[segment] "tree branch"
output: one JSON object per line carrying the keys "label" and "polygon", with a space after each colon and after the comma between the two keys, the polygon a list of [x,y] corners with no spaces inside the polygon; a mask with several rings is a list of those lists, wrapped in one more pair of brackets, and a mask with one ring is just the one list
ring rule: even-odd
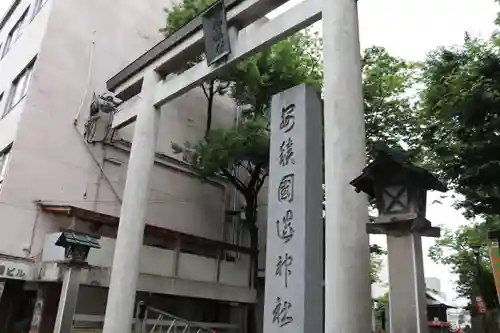
{"label": "tree branch", "polygon": [[251,174],[251,170],[248,166],[243,163],[238,163],[237,166],[241,166],[242,167],[250,174]]}
{"label": "tree branch", "polygon": [[247,191],[247,188],[243,182],[239,179],[233,175],[226,169],[222,169],[222,172],[223,176],[227,178],[239,192],[245,195]]}
{"label": "tree branch", "polygon": [[203,88],[204,92],[207,97],[207,117],[205,133],[204,137],[208,142],[208,138],[210,133],[212,121],[213,105],[214,98],[215,94],[214,87],[215,83],[215,79],[210,79],[209,91],[207,92],[205,88]]}
{"label": "tree branch", "polygon": [[205,87],[205,83],[204,82],[200,84],[201,88],[202,88],[203,92],[207,99],[210,99],[209,95]]}
{"label": "tree branch", "polygon": [[256,186],[260,178],[261,177],[259,177],[262,170],[262,166],[260,165],[256,165],[251,173],[251,177],[250,181],[248,185],[248,189],[253,190],[255,187],[255,194],[258,192]]}
{"label": "tree branch", "polygon": [[256,192],[258,193],[264,184],[266,179],[269,174],[267,171],[261,176],[259,183],[258,183]]}

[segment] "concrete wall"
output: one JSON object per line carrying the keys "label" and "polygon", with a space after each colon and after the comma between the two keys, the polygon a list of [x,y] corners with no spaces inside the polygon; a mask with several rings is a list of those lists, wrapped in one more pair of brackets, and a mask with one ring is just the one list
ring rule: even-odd
{"label": "concrete wall", "polygon": [[[83,124],[87,117],[92,92],[103,92],[106,80],[160,40],[162,36],[158,31],[164,23],[163,8],[169,5],[169,1],[159,0],[138,1],[134,0],[104,1],[98,0],[50,0],[35,20],[42,20],[45,14],[46,33],[39,47],[33,81],[22,106],[22,118],[16,111],[0,122],[0,144],[7,145],[14,141],[11,160],[0,198],[0,226],[4,231],[0,236],[0,253],[21,256],[35,256],[40,253],[45,235],[67,226],[59,219],[38,212],[34,201],[69,204],[118,216],[120,209],[120,201],[125,183],[128,155],[126,151],[85,144],[82,138]],[[225,201],[225,188],[204,183],[175,163],[156,166],[153,176],[150,207],[147,217],[147,223],[218,240],[222,239]],[[158,147],[159,152],[171,155],[171,142],[197,141],[202,136],[206,117],[202,92],[195,91],[164,109]],[[226,100],[217,101],[221,116],[215,116],[214,127],[232,125],[234,106]],[[118,136],[131,141],[133,131],[133,125],[121,131]],[[1,126],[8,126],[11,135],[7,140]],[[73,119],[80,113],[78,127],[73,127]],[[98,163],[105,172],[102,176]],[[19,125],[16,130],[12,123]]]}
{"label": "concrete wall", "polygon": [[[50,16],[51,6],[53,0],[48,0],[37,15],[33,18],[33,0],[23,0],[16,8],[7,22],[0,31],[0,44],[4,45],[8,34],[28,7],[30,7],[21,35],[16,41],[12,43],[9,51],[0,62],[0,96],[3,92],[3,96],[0,102],[0,118],[4,113],[13,81],[22,71],[38,54],[45,33],[48,20]],[[23,99],[4,119],[0,120],[0,151],[12,143],[15,138],[18,123],[22,113],[26,99]],[[0,52],[3,52],[3,47]]]}
{"label": "concrete wall", "polygon": [[[143,246],[141,250],[139,272],[143,274],[167,277],[176,277],[180,279],[205,282],[220,283],[226,285],[242,287],[248,287],[249,277],[249,265],[250,261],[248,256],[244,256],[240,259],[234,262],[221,261],[220,266],[219,280],[217,280],[217,260],[197,255],[183,253],[179,253],[178,266],[177,274],[175,273],[174,264],[176,255],[175,251],[162,249],[149,246]],[[114,239],[102,237],[99,241],[101,248],[97,250],[91,250],[89,254],[88,261],[89,265],[97,267],[109,268],[112,266],[115,243]],[[46,235],[42,260],[47,262],[64,260],[64,249],[54,245],[60,233]]]}

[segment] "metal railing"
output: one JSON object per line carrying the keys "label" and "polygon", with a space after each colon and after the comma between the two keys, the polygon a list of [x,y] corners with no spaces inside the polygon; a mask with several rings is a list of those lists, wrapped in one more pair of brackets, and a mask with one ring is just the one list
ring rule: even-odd
{"label": "metal railing", "polygon": [[[136,312],[136,316],[133,321],[133,326],[130,331],[137,333],[237,333],[241,332],[241,328],[237,324],[221,323],[206,323],[192,322],[173,315],[167,312],[151,307],[143,307],[143,313],[139,315],[140,311]],[[73,333],[102,333],[104,320],[104,316],[100,315],[88,315],[76,314],[74,320]]]}
{"label": "metal railing", "polygon": [[[164,311],[151,307],[147,307],[145,313],[145,318],[150,318],[152,314],[157,317],[154,321],[154,323],[151,329],[147,329],[145,333],[215,333],[215,330],[208,328],[206,324],[198,323],[191,322],[173,315]],[[141,333],[145,331],[141,327]]]}

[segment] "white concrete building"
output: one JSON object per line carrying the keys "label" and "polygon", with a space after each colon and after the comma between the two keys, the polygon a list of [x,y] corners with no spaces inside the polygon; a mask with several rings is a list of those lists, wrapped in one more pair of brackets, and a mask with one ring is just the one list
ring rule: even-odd
{"label": "white concrete building", "polygon": [[[109,128],[112,118],[102,114],[90,120],[90,107],[94,94],[98,95],[108,90],[106,83],[130,63],[164,38],[159,32],[165,21],[164,9],[170,2],[162,0],[84,0],[15,0],[0,23],[0,330],[27,332],[52,332],[61,285],[62,269],[55,263],[62,258],[62,249],[53,245],[61,229],[72,229],[101,236],[101,249],[92,251],[89,257],[90,266],[83,275],[74,322],[83,332],[86,327],[102,327],[115,240],[133,130],[133,124],[112,133]],[[194,90],[166,106],[162,116],[143,247],[141,254],[139,285],[137,297],[160,309],[194,322],[207,322],[218,332],[241,332],[245,326],[247,305],[256,302],[256,293],[251,284],[250,251],[246,247],[238,218],[228,216],[227,211],[241,209],[232,188],[219,179],[203,181],[172,151],[171,143],[195,142],[203,136],[206,121],[205,98],[201,91]],[[218,99],[212,127],[228,127],[234,124],[236,109],[229,99]],[[128,101],[118,106],[118,112],[127,112],[139,101],[138,96],[128,99],[125,91],[120,97]]]}

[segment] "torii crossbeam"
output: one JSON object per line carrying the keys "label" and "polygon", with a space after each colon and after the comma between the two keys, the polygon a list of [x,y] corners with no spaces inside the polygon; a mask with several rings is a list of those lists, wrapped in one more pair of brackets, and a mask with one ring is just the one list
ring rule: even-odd
{"label": "torii crossbeam", "polygon": [[180,75],[162,80],[188,51],[200,51],[200,42],[204,39],[201,27],[183,36],[163,53],[145,61],[143,66],[113,87],[114,92],[121,93],[139,88],[141,98],[135,109],[118,113],[113,123],[115,129],[125,126],[136,119],[135,129],[128,169],[112,271],[103,333],[122,333],[130,331],[138,276],[139,255],[142,244],[150,181],[154,160],[160,107],[191,89],[207,78],[216,76],[234,62],[245,58],[283,39],[323,18],[324,62],[324,102],[326,219],[325,251],[325,332],[331,333],[342,332],[363,333],[371,331],[371,301],[369,275],[369,245],[365,227],[368,217],[366,198],[354,192],[349,184],[363,169],[365,160],[365,141],[357,5],[356,0],[305,0],[281,15],[253,29],[251,35],[241,29],[254,22],[288,0],[225,0],[226,7],[232,3],[226,14],[231,31],[231,54],[226,62],[209,67],[202,62]]}

